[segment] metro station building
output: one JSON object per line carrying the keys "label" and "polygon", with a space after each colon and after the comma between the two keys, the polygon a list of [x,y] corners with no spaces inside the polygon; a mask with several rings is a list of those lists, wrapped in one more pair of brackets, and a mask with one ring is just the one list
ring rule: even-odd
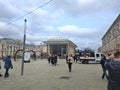
{"label": "metro station building", "polygon": [[47,54],[50,55],[56,54],[62,58],[63,58],[67,55],[71,54],[74,55],[75,53],[75,48],[78,46],[70,40],[66,39],[62,39],[58,38],[60,39],[50,39],[44,42],[47,46]]}

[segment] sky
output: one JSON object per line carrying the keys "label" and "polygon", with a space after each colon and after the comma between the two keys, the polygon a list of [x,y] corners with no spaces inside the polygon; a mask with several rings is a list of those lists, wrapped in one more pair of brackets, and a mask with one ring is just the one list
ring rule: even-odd
{"label": "sky", "polygon": [[76,48],[80,49],[89,48],[96,50],[100,47],[102,46],[102,38],[112,24],[120,13],[120,0],[16,0],[0,0],[0,38],[7,38],[18,39],[23,40],[24,30],[25,23],[24,20],[27,19],[26,26],[26,42],[29,43],[33,43],[37,45],[41,44],[42,42],[52,38],[57,38],[68,39],[75,43],[78,47]]}

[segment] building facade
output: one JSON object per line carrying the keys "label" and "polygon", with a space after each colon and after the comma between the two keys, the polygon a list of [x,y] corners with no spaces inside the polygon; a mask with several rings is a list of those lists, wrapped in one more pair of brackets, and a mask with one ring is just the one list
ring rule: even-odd
{"label": "building facade", "polygon": [[[23,41],[19,40],[12,39],[8,38],[4,38],[0,39],[0,57],[1,57],[9,55],[12,57],[14,57],[15,53],[20,50],[23,50]],[[33,51],[29,53],[33,54],[35,52],[37,56],[40,56],[41,53],[45,51],[41,50],[42,48],[42,46],[38,45],[40,46],[36,46],[31,44],[26,44],[25,51]],[[22,56],[22,51],[21,51],[16,55],[21,56]]]}
{"label": "building facade", "polygon": [[[46,58],[47,55],[51,55],[56,54],[63,58],[64,57],[67,55],[71,54],[74,55],[75,53],[75,48],[77,47],[72,41],[65,39],[50,39],[44,42],[46,44],[36,45],[30,44],[26,44],[25,51],[27,51],[25,52],[30,51],[30,53],[31,55],[35,53],[37,57],[40,57],[43,56],[41,57]],[[23,53],[23,41],[20,40],[16,40],[8,38],[3,38],[1,39],[0,40],[0,57],[1,57],[9,55],[12,57],[14,57],[14,55],[18,55],[16,56],[18,57],[22,57]],[[17,51],[17,54],[16,53]]]}
{"label": "building facade", "polygon": [[111,54],[118,50],[120,50],[120,13],[119,15],[113,23],[105,34],[102,39],[102,45],[101,52],[105,53],[106,54],[111,53]]}
{"label": "building facade", "polygon": [[75,48],[78,46],[76,45],[71,41],[66,39],[49,39],[49,40],[44,42],[47,46],[47,54],[50,55],[56,54],[62,58],[63,58],[67,55],[71,54],[74,55],[75,53]]}
{"label": "building facade", "polygon": [[8,55],[13,56],[16,50],[22,49],[22,43],[19,39],[17,42],[15,40],[8,38],[3,38],[1,39],[0,40],[0,56],[4,56]]}

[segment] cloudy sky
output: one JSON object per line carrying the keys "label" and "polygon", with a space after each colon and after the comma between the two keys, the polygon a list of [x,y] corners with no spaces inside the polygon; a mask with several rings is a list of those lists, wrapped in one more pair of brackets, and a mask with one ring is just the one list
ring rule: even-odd
{"label": "cloudy sky", "polygon": [[0,0],[0,38],[5,38],[5,37],[9,38],[18,39],[23,39],[24,29],[24,19],[27,19],[27,27],[26,32],[27,42],[38,44],[51,38],[56,38],[56,37],[68,39],[72,41],[77,45],[79,49],[83,49],[84,48],[89,47],[95,50],[96,49],[101,46],[101,39],[105,33],[119,14],[120,12],[120,0],[49,0],[52,1],[48,4],[45,3],[50,1],[48,0]]}

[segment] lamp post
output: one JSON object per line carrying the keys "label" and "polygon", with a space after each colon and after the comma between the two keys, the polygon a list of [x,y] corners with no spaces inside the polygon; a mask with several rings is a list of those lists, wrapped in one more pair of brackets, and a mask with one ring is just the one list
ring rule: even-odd
{"label": "lamp post", "polygon": [[26,32],[27,20],[25,18],[24,23],[24,32],[23,45],[23,53],[22,62],[21,71],[21,75],[23,75],[24,69],[24,60],[25,50],[25,46],[26,36]]}

